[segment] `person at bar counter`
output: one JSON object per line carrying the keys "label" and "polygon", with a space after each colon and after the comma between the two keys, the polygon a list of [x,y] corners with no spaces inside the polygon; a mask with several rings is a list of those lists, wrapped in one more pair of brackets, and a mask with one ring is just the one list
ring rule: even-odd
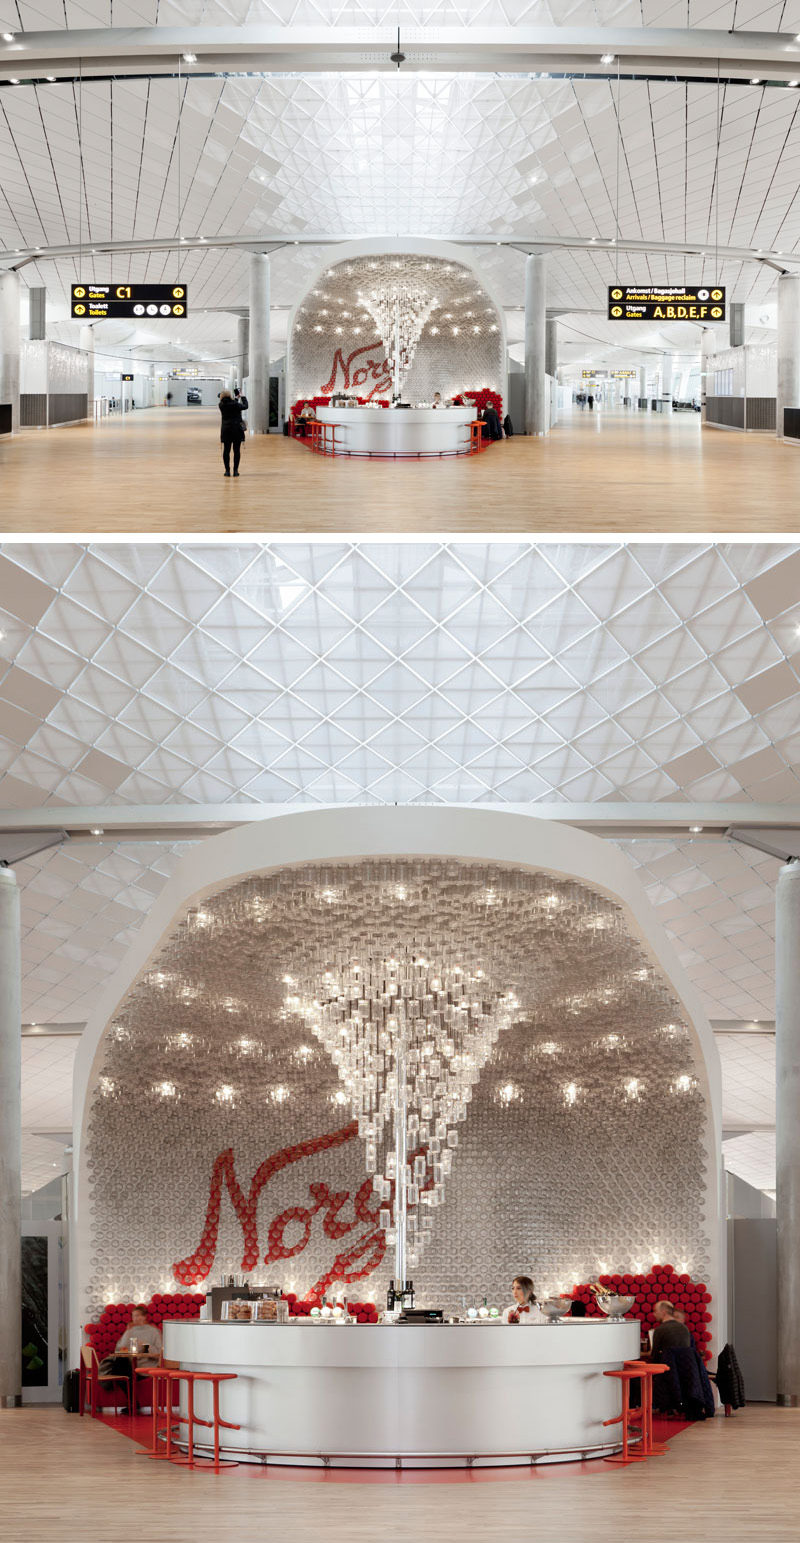
{"label": "person at bar counter", "polygon": [[133,1396],[134,1358],[137,1366],[154,1366],[159,1364],[162,1352],[162,1338],[159,1328],[148,1322],[146,1305],[137,1304],[132,1307],[131,1322],[118,1341],[113,1355],[105,1356],[100,1364],[100,1373],[108,1375],[126,1375],[129,1381],[128,1396],[128,1412],[135,1412],[135,1400]]}
{"label": "person at bar counter", "polygon": [[502,1315],[503,1322],[511,1324],[522,1324],[527,1325],[545,1322],[545,1317],[538,1308],[533,1280],[528,1275],[517,1275],[512,1282],[512,1294],[515,1302],[505,1309]]}

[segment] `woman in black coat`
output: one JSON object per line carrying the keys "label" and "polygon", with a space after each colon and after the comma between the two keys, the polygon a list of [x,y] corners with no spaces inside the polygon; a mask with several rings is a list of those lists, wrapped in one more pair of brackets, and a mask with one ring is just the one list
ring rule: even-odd
{"label": "woman in black coat", "polygon": [[227,390],[220,393],[219,406],[221,417],[221,425],[220,436],[226,477],[231,476],[230,463],[231,448],[233,448],[233,476],[238,478],[241,449],[245,436],[245,432],[242,419],[243,407],[240,400],[235,400]]}

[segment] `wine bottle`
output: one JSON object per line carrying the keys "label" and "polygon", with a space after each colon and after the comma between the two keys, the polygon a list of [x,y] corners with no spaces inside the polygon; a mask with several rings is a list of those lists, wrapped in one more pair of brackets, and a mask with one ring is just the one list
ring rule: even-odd
{"label": "wine bottle", "polygon": [[396,1298],[395,1291],[394,1279],[391,1279],[389,1285],[387,1292],[387,1312],[394,1312]]}

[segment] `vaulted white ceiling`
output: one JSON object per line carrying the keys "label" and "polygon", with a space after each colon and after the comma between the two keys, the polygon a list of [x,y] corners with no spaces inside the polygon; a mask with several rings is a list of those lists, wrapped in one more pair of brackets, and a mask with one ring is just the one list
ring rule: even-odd
{"label": "vaulted white ceiling", "polygon": [[[731,821],[746,819],[748,805],[800,803],[800,546],[783,543],[366,541],[265,542],[6,543],[0,552],[0,805],[7,808],[254,801],[283,806],[369,802],[502,803],[731,801]],[[185,847],[132,839],[69,842],[16,864],[23,902],[24,1016],[27,1022],[83,1022]],[[740,844],[700,836],[621,841],[713,1020],[770,1019],[774,1014],[774,888],[779,862]],[[769,1042],[725,1034],[726,1122],[769,1124]],[[44,1182],[58,1156],[30,1128],[62,1124],[41,1059],[34,1065],[26,1152],[33,1183]],[[770,1132],[730,1137],[734,1170],[752,1178],[770,1167]]]}
{"label": "vaulted white ceiling", "polygon": [[[716,243],[794,254],[800,242],[800,90],[697,82],[536,79],[487,75],[325,75],[60,82],[0,88],[0,253],[81,240],[85,255],[37,262],[23,269],[26,283],[48,286],[53,317],[65,316],[69,286],[75,279],[156,281],[176,276],[179,259],[175,252],[91,257],[97,241],[184,236],[287,237],[321,234],[459,237],[480,231],[491,239],[598,238],[597,250],[559,250],[552,259],[549,304],[570,311],[605,311],[605,288],[612,279],[637,282],[724,281],[735,300],[761,302],[773,295],[777,274],[772,268],[714,257]],[[316,21],[387,25],[383,7],[295,5],[282,6],[113,7],[114,25],[259,20]],[[244,306],[248,299],[247,255],[238,250],[185,251],[179,271],[190,286],[191,310]],[[509,20],[686,25],[685,5],[664,13],[654,6],[528,6],[505,3]],[[273,304],[292,306],[331,247],[291,247],[273,257]],[[467,251],[509,308],[522,301],[524,255],[484,245]],[[7,25],[71,26],[107,23],[110,6],[27,5],[14,14],[5,0]],[[618,222],[623,239],[702,242],[706,259],[609,251]],[[399,13],[408,26],[486,20],[488,6],[422,6]],[[198,317],[169,335],[217,350],[231,330]],[[700,9],[690,19],[700,26],[748,26],[740,5]],[[800,7],[746,8],[760,26],[800,27]]]}
{"label": "vaulted white ceiling", "polygon": [[[751,802],[799,802],[800,549],[790,545],[368,542],[42,545],[6,543],[1,554],[0,799],[5,806],[251,801],[286,805],[372,802],[729,801],[741,815]],[[72,845],[21,864],[26,906],[26,1015],[35,1019],[81,1017],[174,863],[174,850],[132,844],[123,849]],[[777,863],[745,848],[673,839],[626,844],[713,1017],[771,1016],[771,894]]]}

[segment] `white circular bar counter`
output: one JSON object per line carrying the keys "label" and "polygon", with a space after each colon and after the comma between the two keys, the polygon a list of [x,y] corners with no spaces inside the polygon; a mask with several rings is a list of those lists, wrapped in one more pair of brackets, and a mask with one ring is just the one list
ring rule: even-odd
{"label": "white circular bar counter", "polygon": [[468,453],[470,449],[470,424],[477,415],[472,407],[387,409],[363,407],[337,408],[319,407],[316,414],[319,423],[336,425],[335,452],[357,456],[404,457],[451,456]]}
{"label": "white circular bar counter", "polygon": [[[639,1354],[639,1323],[633,1319],[614,1322],[585,1319],[522,1327],[498,1324],[462,1325],[342,1325],[301,1322],[284,1325],[182,1321],[165,1323],[164,1355],[188,1370],[236,1372],[238,1379],[221,1385],[221,1414],[241,1429],[222,1432],[222,1447],[240,1460],[343,1466],[452,1466],[523,1463],[599,1457],[619,1449],[619,1425],[602,1426],[620,1413],[620,1382],[602,1375]],[[194,1391],[197,1413],[210,1418],[210,1388],[199,1382]],[[206,1450],[207,1434],[201,1427],[195,1449]]]}

